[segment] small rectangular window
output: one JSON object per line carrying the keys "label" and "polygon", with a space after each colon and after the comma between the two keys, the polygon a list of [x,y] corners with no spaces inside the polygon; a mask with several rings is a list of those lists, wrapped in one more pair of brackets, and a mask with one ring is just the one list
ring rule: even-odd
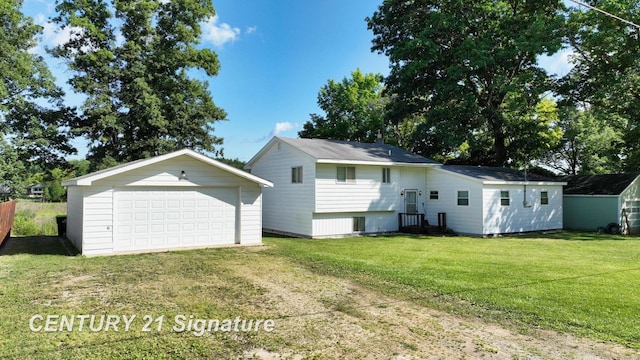
{"label": "small rectangular window", "polygon": [[509,206],[510,204],[510,202],[509,191],[500,191],[500,200],[501,206]]}
{"label": "small rectangular window", "polygon": [[391,183],[391,177],[390,168],[382,168],[382,183],[389,184]]}
{"label": "small rectangular window", "polygon": [[293,167],[291,173],[291,182],[294,183],[302,183],[303,181],[303,167],[299,166],[300,167]]}
{"label": "small rectangular window", "polygon": [[457,191],[457,205],[460,206],[469,206],[469,191]]}
{"label": "small rectangular window", "polygon": [[365,232],[365,217],[353,217],[353,232],[358,232],[360,233]]}
{"label": "small rectangular window", "polygon": [[340,182],[355,182],[355,167],[337,167],[337,181]]}
{"label": "small rectangular window", "polygon": [[541,205],[548,205],[549,203],[548,192],[546,191],[541,191],[540,199],[541,203]]}
{"label": "small rectangular window", "polygon": [[439,191],[433,190],[431,192],[430,190],[429,199],[432,200],[438,200],[439,198]]}

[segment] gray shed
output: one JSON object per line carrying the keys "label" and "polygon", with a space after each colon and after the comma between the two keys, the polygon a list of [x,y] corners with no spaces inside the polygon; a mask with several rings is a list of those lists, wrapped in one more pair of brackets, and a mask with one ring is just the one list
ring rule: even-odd
{"label": "gray shed", "polygon": [[616,227],[612,224],[616,224],[624,234],[640,234],[640,183],[638,179],[640,174],[632,173],[630,174],[606,174],[566,176],[561,178],[568,183],[564,190],[563,203],[564,225],[565,229],[586,230],[592,231],[599,228]]}

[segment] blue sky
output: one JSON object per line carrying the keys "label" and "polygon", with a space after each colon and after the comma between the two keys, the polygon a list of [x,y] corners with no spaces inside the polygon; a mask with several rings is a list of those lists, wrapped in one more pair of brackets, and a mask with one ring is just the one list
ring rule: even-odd
{"label": "blue sky", "polygon": [[[217,77],[207,78],[214,101],[228,113],[228,120],[215,123],[215,135],[224,138],[224,157],[247,161],[274,135],[295,137],[311,113],[322,113],[316,104],[318,90],[330,79],[340,80],[358,68],[365,73],[372,72],[388,75],[388,62],[386,57],[370,51],[373,35],[367,28],[365,18],[372,15],[382,0],[331,0],[311,1],[289,0],[213,0],[218,15],[203,25],[202,45],[213,49],[219,56],[221,70]],[[57,30],[48,20],[54,13],[54,0],[24,0],[23,11],[44,27],[41,45],[32,51],[44,54],[44,46],[53,46],[68,39],[68,35]],[[83,98],[75,94],[65,85],[69,73],[59,60],[47,58],[50,68],[67,93],[67,103],[79,106]],[[540,62],[552,72],[562,74],[568,70],[567,56],[569,51],[544,60]],[[82,140],[74,143],[80,150],[79,156],[84,158],[86,145]]]}

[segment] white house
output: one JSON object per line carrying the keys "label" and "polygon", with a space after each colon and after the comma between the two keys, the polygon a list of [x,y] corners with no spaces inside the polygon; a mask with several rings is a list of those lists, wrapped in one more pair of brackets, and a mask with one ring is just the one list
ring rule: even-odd
{"label": "white house", "polygon": [[478,235],[487,235],[563,229],[563,205],[562,201],[563,187],[566,183],[558,180],[506,168],[448,165],[435,168],[429,174],[427,185],[429,195],[427,199],[427,208],[435,210],[427,213],[427,218],[430,223],[437,221],[436,212],[446,213],[446,226],[459,233]]}
{"label": "white house", "polygon": [[501,168],[444,166],[432,160],[390,145],[316,139],[298,139],[274,137],[246,164],[252,173],[273,182],[275,187],[264,190],[263,226],[266,231],[305,237],[335,237],[366,233],[398,232],[401,214],[424,214],[431,225],[446,222],[446,226],[457,232],[478,235],[484,235],[558,229],[562,228],[562,182],[532,175],[525,179],[524,174],[517,171]]}
{"label": "white house", "polygon": [[424,212],[424,198],[428,171],[439,163],[390,145],[378,143],[368,144],[364,143],[315,139],[300,139],[274,137],[245,166],[254,174],[274,182],[274,187],[264,190],[263,226],[266,231],[305,237],[335,237],[363,233],[379,233],[398,231],[398,213],[411,213]]}
{"label": "white house", "polygon": [[245,245],[260,244],[262,240],[262,188],[274,185],[270,182],[227,165],[188,149],[146,159],[132,162],[65,181],[61,184],[67,188],[67,237],[84,255],[96,255],[205,247],[236,244]]}

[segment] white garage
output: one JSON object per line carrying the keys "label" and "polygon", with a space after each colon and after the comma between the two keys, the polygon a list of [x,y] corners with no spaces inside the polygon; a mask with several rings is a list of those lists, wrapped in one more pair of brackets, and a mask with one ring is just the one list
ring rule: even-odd
{"label": "white garage", "polygon": [[94,255],[236,245],[252,245],[261,243],[262,219],[262,187],[274,185],[270,182],[190,150],[186,149],[145,160],[140,160],[90,174],[63,182],[68,191],[67,214],[67,237],[84,255]]}

